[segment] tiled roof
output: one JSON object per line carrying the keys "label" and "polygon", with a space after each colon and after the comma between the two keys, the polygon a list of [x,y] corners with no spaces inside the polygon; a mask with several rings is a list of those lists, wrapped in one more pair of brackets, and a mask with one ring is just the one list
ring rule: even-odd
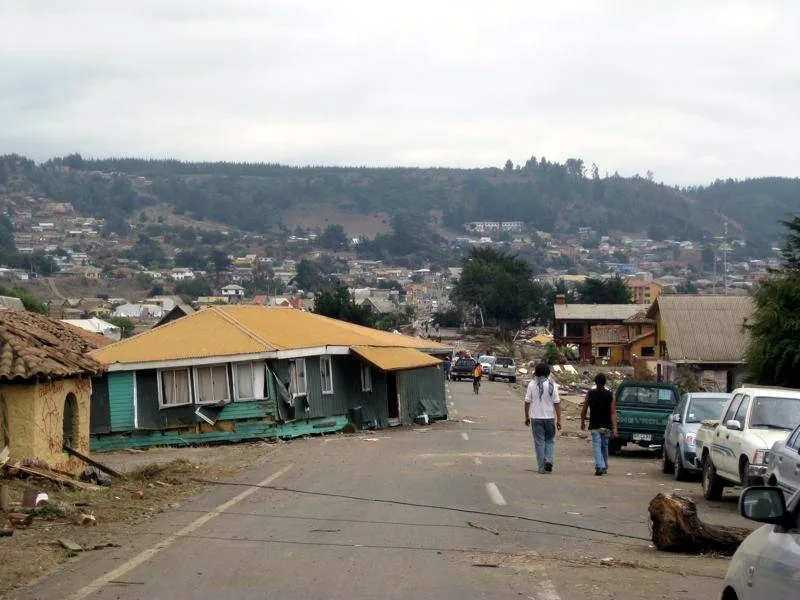
{"label": "tiled roof", "polygon": [[628,342],[627,327],[623,325],[599,325],[591,327],[591,343],[595,345],[605,345],[624,344]]}
{"label": "tiled roof", "polygon": [[20,311],[0,311],[0,380],[27,380],[37,378],[61,378],[84,374],[96,375],[104,370],[103,366],[88,355],[89,352],[99,347],[98,341],[89,333],[36,313]]}
{"label": "tiled roof", "polygon": [[242,305],[238,306],[214,306],[98,350],[92,355],[103,364],[154,362],[267,353],[284,350],[295,350],[325,346],[362,346],[407,347],[424,350],[447,351],[450,347],[427,340],[377,330],[289,308]]}
{"label": "tiled roof", "polygon": [[433,366],[442,363],[440,360],[413,348],[408,348],[364,346],[356,346],[352,348],[355,353],[380,369],[384,371],[393,371],[410,369]]}
{"label": "tiled roof", "polygon": [[752,316],[755,308],[750,296],[731,296],[665,295],[658,298],[648,311],[648,316],[654,317],[660,312],[664,329],[661,336],[666,342],[669,360],[680,362],[698,362],[743,363],[748,340],[748,334],[745,325],[746,320]]}
{"label": "tiled roof", "polygon": [[624,320],[624,324],[653,324],[655,323],[654,319],[647,318],[647,310],[641,310],[630,317]]}
{"label": "tiled roof", "polygon": [[637,312],[641,310],[641,305],[631,304],[555,304],[554,308],[556,320],[617,320],[622,321],[630,317]]}

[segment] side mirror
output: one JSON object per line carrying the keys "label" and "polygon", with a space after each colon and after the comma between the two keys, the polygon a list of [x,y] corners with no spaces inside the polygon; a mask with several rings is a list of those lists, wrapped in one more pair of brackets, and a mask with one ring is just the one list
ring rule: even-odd
{"label": "side mirror", "polygon": [[732,419],[733,420],[728,420],[726,423],[726,427],[731,430],[743,431],[742,430],[742,425],[738,420]]}
{"label": "side mirror", "polygon": [[678,413],[672,415],[672,421],[676,423],[680,423],[681,421],[681,415]]}
{"label": "side mirror", "polygon": [[783,493],[779,488],[766,486],[756,486],[747,488],[740,493],[739,506],[740,514],[748,519],[763,523],[776,524],[783,524],[786,520],[786,501]]}

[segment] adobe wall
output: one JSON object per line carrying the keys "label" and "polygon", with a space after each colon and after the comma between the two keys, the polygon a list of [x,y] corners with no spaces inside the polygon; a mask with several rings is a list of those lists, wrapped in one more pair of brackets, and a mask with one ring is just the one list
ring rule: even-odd
{"label": "adobe wall", "polygon": [[11,456],[16,459],[35,458],[42,460],[52,468],[77,473],[85,467],[82,462],[63,452],[64,408],[67,395],[73,393],[76,399],[74,415],[74,436],[72,447],[84,454],[89,453],[89,426],[91,383],[89,378],[59,380],[29,384],[5,385],[0,391],[5,398],[8,409],[8,420]]}

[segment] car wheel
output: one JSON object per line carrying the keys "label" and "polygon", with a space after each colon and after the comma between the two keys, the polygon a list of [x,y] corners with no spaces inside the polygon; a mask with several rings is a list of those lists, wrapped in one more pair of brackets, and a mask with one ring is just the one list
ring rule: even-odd
{"label": "car wheel", "polygon": [[489,378],[488,378],[490,382],[496,381],[495,380],[494,376],[491,376],[490,374]]}
{"label": "car wheel", "polygon": [[724,490],[724,486],[716,473],[716,470],[709,455],[705,460],[703,468],[702,479],[702,485],[703,497],[707,500],[716,501],[720,501]]}
{"label": "car wheel", "polygon": [[508,380],[512,383],[516,383],[516,377],[512,377]]}
{"label": "car wheel", "polygon": [[740,468],[740,478],[741,482],[744,487],[748,487],[758,485],[763,485],[763,480],[759,477],[755,477],[748,475],[750,465],[749,460],[745,458],[741,461]]}
{"label": "car wheel", "polygon": [[679,446],[676,446],[675,455],[673,462],[674,466],[673,471],[674,479],[677,481],[682,481],[686,480],[688,473],[684,467],[682,463],[680,448]]}
{"label": "car wheel", "polygon": [[662,445],[662,473],[667,474],[673,473],[674,468],[674,464],[669,457],[669,452],[665,445]]}

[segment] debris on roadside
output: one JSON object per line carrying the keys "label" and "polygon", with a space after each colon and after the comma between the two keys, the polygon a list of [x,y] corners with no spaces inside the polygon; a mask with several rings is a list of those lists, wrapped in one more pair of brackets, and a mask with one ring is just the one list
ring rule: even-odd
{"label": "debris on roadside", "polygon": [[493,534],[494,535],[500,535],[499,531],[495,529],[481,524],[475,521],[467,521],[468,525],[474,528],[483,530]]}

